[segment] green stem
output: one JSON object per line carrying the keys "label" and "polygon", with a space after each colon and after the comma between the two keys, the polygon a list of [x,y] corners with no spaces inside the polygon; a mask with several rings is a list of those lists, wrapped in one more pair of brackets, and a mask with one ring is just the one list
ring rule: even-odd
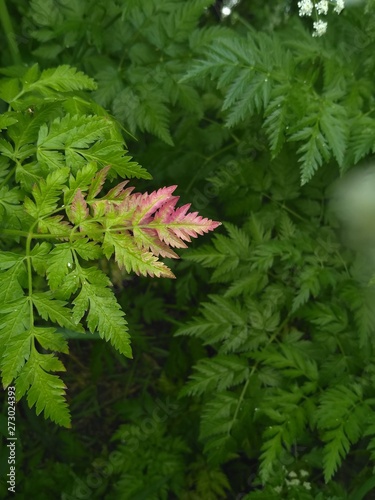
{"label": "green stem", "polygon": [[[240,409],[244,399],[249,383],[251,379],[258,367],[260,363],[259,359],[254,364],[243,388],[232,419],[228,428],[227,434],[230,435],[233,426],[237,418]],[[282,331],[289,321],[290,319],[290,315],[288,315],[279,326],[279,328],[271,335],[263,349],[266,349],[277,337]]]}
{"label": "green stem", "polygon": [[21,56],[19,51],[11,21],[5,1],[6,0],[0,0],[0,19],[4,32],[6,36],[11,55],[14,63],[16,65],[22,64]]}
{"label": "green stem", "polygon": [[237,21],[250,30],[253,30],[253,26],[249,23],[241,16],[238,13],[234,12],[232,14],[232,18]]}
{"label": "green stem", "polygon": [[7,185],[9,180],[11,179],[14,174],[16,170],[16,166],[14,166],[9,172],[8,174],[0,184],[0,188],[1,188],[6,185]]}
{"label": "green stem", "polygon": [[18,230],[10,229],[1,229],[1,235],[4,236],[15,236],[24,237],[32,239],[64,239],[68,238],[67,233],[59,235],[57,234],[53,234],[33,233],[31,230],[30,232]]}
{"label": "green stem", "polygon": [[32,262],[31,253],[31,243],[33,235],[32,231],[36,223],[30,228],[30,231],[27,237],[26,246],[27,271],[28,277],[28,293],[29,297],[30,317],[30,327],[33,327],[34,325],[33,304],[31,298],[32,298],[33,290]]}

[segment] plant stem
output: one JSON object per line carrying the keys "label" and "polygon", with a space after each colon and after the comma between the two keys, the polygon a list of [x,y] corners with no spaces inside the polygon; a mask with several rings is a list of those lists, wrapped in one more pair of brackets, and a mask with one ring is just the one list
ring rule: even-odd
{"label": "plant stem", "polygon": [[21,57],[16,40],[15,33],[13,29],[11,21],[5,1],[6,0],[0,0],[0,19],[4,32],[6,36],[11,55],[14,63],[16,65],[22,64],[22,60]]}
{"label": "plant stem", "polygon": [[[235,410],[234,415],[230,422],[230,424],[228,428],[227,435],[230,435],[233,426],[237,418],[240,409],[244,399],[249,383],[251,379],[258,367],[261,362],[259,359],[253,366],[248,376],[241,393]],[[274,341],[290,320],[290,315],[288,315],[279,326],[279,327],[271,336],[268,340],[264,348],[265,349]]]}
{"label": "plant stem", "polygon": [[68,238],[68,234],[52,234],[36,233],[19,230],[13,229],[1,229],[1,236],[16,236],[29,238],[34,239],[64,239]]}
{"label": "plant stem", "polygon": [[0,188],[1,188],[7,184],[9,180],[14,174],[16,170],[16,166],[14,166],[9,172],[8,174],[0,184]]}
{"label": "plant stem", "polygon": [[[31,228],[26,241],[26,253],[27,263],[28,285],[28,295],[29,299],[30,317],[30,328],[34,326],[34,322],[33,305],[32,301],[33,289],[33,280],[31,255],[31,251],[32,231],[37,223],[36,221]],[[34,346],[35,349],[35,343]]]}

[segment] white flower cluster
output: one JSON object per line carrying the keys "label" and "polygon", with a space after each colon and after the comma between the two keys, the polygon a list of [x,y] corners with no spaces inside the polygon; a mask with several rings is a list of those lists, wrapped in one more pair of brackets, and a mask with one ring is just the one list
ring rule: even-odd
{"label": "white flower cluster", "polygon": [[313,23],[313,25],[314,30],[313,35],[314,37],[318,36],[322,36],[326,32],[328,23],[324,21],[320,20],[319,20]]}
{"label": "white flower cluster", "polygon": [[[285,477],[285,484],[288,490],[292,487],[301,487],[309,491],[311,490],[311,483],[304,479],[310,475],[306,470],[300,469],[299,473],[300,478],[295,471],[290,471],[287,473],[287,477]],[[280,495],[283,490],[283,486],[279,485],[274,487],[274,491]],[[283,468],[286,471],[285,465]]]}
{"label": "white flower cluster", "polygon": [[345,6],[345,0],[320,0],[317,2],[310,0],[298,0],[299,14],[301,17],[308,16],[312,16],[314,9],[315,11],[317,20],[313,24],[314,31],[312,35],[316,37],[321,36],[326,32],[327,28],[327,22],[320,19],[319,20],[319,16],[326,15],[328,14],[329,4],[334,4],[334,11],[339,15]]}
{"label": "white flower cluster", "polygon": [[313,9],[314,5],[312,1],[310,0],[302,0],[298,2],[299,12],[299,14],[301,17],[306,16],[311,16],[312,14]]}

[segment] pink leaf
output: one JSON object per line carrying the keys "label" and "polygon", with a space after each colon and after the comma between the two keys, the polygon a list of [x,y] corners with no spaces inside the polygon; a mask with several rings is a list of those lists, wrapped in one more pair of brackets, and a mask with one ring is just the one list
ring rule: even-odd
{"label": "pink leaf", "polygon": [[89,217],[89,211],[88,206],[80,189],[78,189],[72,201],[70,209],[70,213],[69,217],[72,223],[79,225],[83,221]]}
{"label": "pink leaf", "polygon": [[133,218],[132,223],[141,223],[152,215],[161,207],[167,202],[173,199],[178,200],[178,197],[171,196],[177,187],[175,184],[174,186],[166,187],[160,189],[149,194],[147,192],[143,194],[134,194],[132,197],[132,202],[136,204],[137,209]]}
{"label": "pink leaf", "polygon": [[153,221],[148,226],[152,228],[156,228],[159,238],[167,244],[173,247],[186,247],[183,241],[191,242],[191,237],[196,237],[213,230],[222,223],[198,216],[198,212],[187,213],[190,207],[190,203],[174,210],[175,200],[166,204],[156,213]]}
{"label": "pink leaf", "polygon": [[123,181],[109,191],[105,197],[106,199],[111,200],[122,200],[126,198],[134,189],[134,187],[130,187],[124,190],[124,186],[128,184],[129,181]]}
{"label": "pink leaf", "polygon": [[97,172],[90,186],[87,199],[90,200],[96,197],[97,195],[101,190],[103,186],[107,176],[109,170],[110,170],[111,166],[109,165]]}

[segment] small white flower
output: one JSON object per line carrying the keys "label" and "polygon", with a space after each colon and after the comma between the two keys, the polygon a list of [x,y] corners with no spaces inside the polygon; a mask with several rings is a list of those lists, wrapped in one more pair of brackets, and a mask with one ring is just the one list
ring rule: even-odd
{"label": "small white flower", "polygon": [[313,23],[313,27],[315,31],[314,30],[313,36],[316,37],[321,36],[326,33],[327,27],[327,22],[320,20],[318,21]]}
{"label": "small white flower", "polygon": [[275,492],[280,494],[282,490],[282,486],[277,486],[273,488]]}
{"label": "small white flower", "polygon": [[301,477],[305,477],[309,476],[309,472],[303,469],[300,470],[300,475]]}
{"label": "small white flower", "polygon": [[289,488],[291,486],[296,486],[300,485],[300,481],[297,477],[296,479],[291,479],[290,481],[286,479],[285,478],[285,482]]}
{"label": "small white flower", "polygon": [[303,485],[304,486],[306,490],[311,490],[311,484],[308,482],[304,482]]}
{"label": "small white flower", "polygon": [[298,477],[297,476],[296,472],[292,471],[291,471],[288,473],[289,477],[294,478]]}
{"label": "small white flower", "polygon": [[299,15],[300,17],[307,16],[311,16],[313,9],[314,6],[312,1],[310,0],[300,0],[298,3],[299,11]]}
{"label": "small white flower", "polygon": [[335,5],[334,11],[338,14],[340,14],[343,9],[344,9],[345,5],[345,4],[344,0],[336,0],[336,7]]}
{"label": "small white flower", "polygon": [[324,14],[322,15],[326,15],[328,12],[328,0],[320,0],[315,6],[316,9],[319,15]]}

